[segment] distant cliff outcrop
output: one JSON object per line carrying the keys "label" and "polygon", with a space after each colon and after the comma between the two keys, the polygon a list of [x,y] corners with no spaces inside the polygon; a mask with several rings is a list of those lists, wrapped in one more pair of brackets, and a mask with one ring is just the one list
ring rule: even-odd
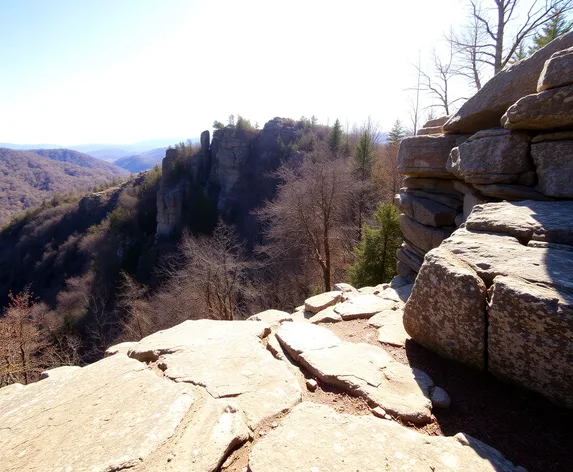
{"label": "distant cliff outcrop", "polygon": [[185,223],[187,225],[202,224],[198,219],[208,220],[220,215],[227,223],[235,224],[240,235],[252,242],[258,233],[258,224],[251,212],[266,200],[274,197],[277,182],[272,175],[284,158],[290,158],[297,153],[286,153],[286,149],[295,141],[300,124],[290,119],[275,118],[265,124],[262,130],[237,126],[227,126],[214,132],[211,141],[209,131],[204,131],[201,135],[200,148],[188,158],[182,157],[178,149],[168,149],[162,164],[163,176],[157,198],[157,236],[168,235]]}

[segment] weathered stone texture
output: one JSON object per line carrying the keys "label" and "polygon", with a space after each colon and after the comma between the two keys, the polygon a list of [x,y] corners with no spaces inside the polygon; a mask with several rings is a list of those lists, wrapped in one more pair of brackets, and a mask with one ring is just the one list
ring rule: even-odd
{"label": "weathered stone texture", "polygon": [[268,335],[270,331],[269,325],[259,321],[240,322],[228,321],[199,320],[185,322],[171,329],[158,332],[145,338],[129,351],[129,356],[142,361],[156,361],[166,377],[180,383],[187,383],[203,386],[207,392],[215,398],[232,397],[240,409],[245,412],[249,426],[255,427],[264,420],[289,409],[301,400],[301,389],[295,377],[285,364],[275,359],[263,346],[261,338]]}
{"label": "weathered stone texture", "polygon": [[[530,283],[515,277],[497,276],[491,289],[491,301],[488,311],[489,326],[488,341],[489,369],[494,375],[537,391],[563,405],[573,407],[573,327],[573,296],[572,285],[551,287],[551,280],[547,280],[549,287]],[[573,263],[573,258],[569,256],[569,264]]]}
{"label": "weathered stone texture", "polygon": [[437,228],[423,225],[412,219],[406,215],[402,214],[400,217],[400,228],[405,239],[410,242],[415,246],[426,252],[434,248],[438,247],[443,240],[450,236],[454,228]]}
{"label": "weathered stone texture", "polygon": [[498,451],[467,435],[459,434],[454,437],[429,436],[412,431],[394,422],[368,416],[359,416],[337,413],[327,406],[306,402],[297,407],[276,429],[272,431],[254,447],[249,459],[249,471],[254,472],[298,472],[303,471],[320,472],[324,471],[337,472],[375,471],[394,472],[410,471],[493,472],[517,472],[522,469],[514,466]]}
{"label": "weathered stone texture", "polygon": [[523,97],[510,107],[504,115],[501,120],[502,125],[507,129],[518,130],[555,130],[573,127],[573,85],[553,89]]}
{"label": "weathered stone texture", "polygon": [[460,136],[454,135],[430,135],[405,138],[400,145],[398,159],[398,171],[402,174],[410,176],[448,178],[454,178],[446,169],[446,163],[451,149],[461,144],[461,143],[470,136],[464,135]]}
{"label": "weathered stone texture", "polygon": [[552,242],[573,245],[573,202],[568,201],[552,202],[530,201],[508,203],[510,202],[491,203],[476,206],[466,222],[466,227],[472,230],[507,234],[522,239]]}
{"label": "weathered stone texture", "polygon": [[537,143],[532,145],[531,153],[536,167],[538,178],[538,189],[544,194],[552,197],[565,198],[573,198],[573,140],[560,140],[558,141],[548,141]]}
{"label": "weathered stone texture", "polygon": [[558,38],[526,59],[504,69],[483,85],[482,89],[472,97],[444,124],[443,128],[446,133],[473,133],[485,129],[498,127],[502,116],[511,105],[524,96],[536,92],[540,74],[545,65],[545,61],[551,57],[554,53],[573,46],[573,31]]}
{"label": "weathered stone texture", "polygon": [[543,69],[540,75],[537,88],[538,92],[554,88],[561,87],[573,84],[573,49],[572,47],[554,53],[549,60],[546,61]]}
{"label": "weathered stone texture", "polygon": [[414,220],[422,224],[435,227],[446,226],[453,226],[455,223],[455,218],[458,213],[455,209],[433,200],[416,196],[406,193],[401,193],[398,197],[398,206],[400,210]]}
{"label": "weathered stone texture", "polygon": [[141,363],[122,354],[117,354],[62,377],[49,378],[27,386],[14,394],[0,396],[0,449],[2,453],[2,470],[8,472],[27,470],[47,471],[52,470],[104,471],[118,470],[135,466],[159,448],[163,442],[170,438],[193,404],[195,396],[190,385],[176,384],[160,377]]}
{"label": "weathered stone texture", "polygon": [[412,293],[405,307],[403,320],[406,331],[415,341],[452,359],[483,369],[484,365],[486,322],[485,311],[486,285],[470,266],[459,260],[456,256],[446,249],[438,248],[428,253],[416,280]]}
{"label": "weathered stone texture", "polygon": [[529,152],[530,144],[530,137],[524,132],[513,132],[501,129],[496,129],[478,132],[458,147],[451,151],[447,164],[447,169],[461,179],[473,184],[510,183],[516,183],[520,175],[533,169],[533,163]]}
{"label": "weathered stone texture", "polygon": [[416,423],[427,423],[431,418],[431,404],[429,397],[433,382],[424,372],[397,362],[382,348],[368,344],[343,342],[330,331],[320,326],[309,324],[286,323],[279,328],[276,335],[284,349],[301,365],[322,381],[348,391],[351,395],[364,397],[370,403],[381,407],[395,416]]}

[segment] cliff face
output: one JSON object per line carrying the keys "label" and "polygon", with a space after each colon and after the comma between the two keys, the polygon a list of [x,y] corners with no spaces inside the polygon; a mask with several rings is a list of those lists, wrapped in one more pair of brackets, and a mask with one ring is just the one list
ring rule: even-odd
{"label": "cliff face", "polygon": [[416,136],[402,141],[399,156],[399,170],[407,177],[397,199],[402,213],[401,227],[406,241],[398,253],[400,275],[417,280],[404,314],[404,326],[414,340],[446,356],[481,369],[486,369],[499,377],[537,391],[564,405],[573,406],[573,277],[573,202],[567,200],[573,198],[573,99],[573,33],[569,33],[550,44],[531,57],[497,75],[451,118],[428,124]]}
{"label": "cliff face", "polygon": [[201,149],[185,163],[185,168],[176,170],[180,175],[175,179],[169,179],[167,175],[172,175],[174,164],[178,157],[175,149],[168,150],[162,165],[164,175],[158,195],[158,219],[157,234],[161,236],[169,234],[182,224],[182,220],[199,207],[209,206],[213,211],[227,222],[236,225],[239,234],[252,243],[258,232],[258,224],[251,211],[261,205],[265,199],[273,198],[277,181],[270,174],[279,167],[283,154],[278,143],[279,139],[287,146],[296,139],[297,131],[295,124],[290,120],[275,118],[265,124],[263,130],[247,129],[240,129],[234,126],[228,126],[214,132],[212,142],[208,130],[201,134]]}

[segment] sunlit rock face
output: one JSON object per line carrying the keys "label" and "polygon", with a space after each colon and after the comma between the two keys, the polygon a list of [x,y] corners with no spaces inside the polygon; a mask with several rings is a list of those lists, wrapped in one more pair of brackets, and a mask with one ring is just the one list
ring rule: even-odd
{"label": "sunlit rock face", "polygon": [[215,131],[211,141],[209,131],[202,132],[200,143],[200,150],[185,162],[184,166],[175,170],[176,175],[171,174],[178,156],[176,150],[168,150],[163,161],[163,176],[157,199],[157,235],[162,236],[170,234],[183,224],[193,224],[194,220],[222,217],[226,222],[235,225],[239,234],[249,242],[253,241],[258,233],[259,225],[251,211],[260,206],[266,199],[272,199],[276,190],[276,180],[271,174],[277,169],[284,158],[296,158],[296,153],[285,154],[280,148],[279,141],[286,146],[296,138],[297,132],[296,124],[291,120],[276,118],[265,124],[262,130],[254,129],[240,129],[233,125]]}
{"label": "sunlit rock face", "polygon": [[[499,73],[443,124],[428,123],[428,135],[408,138],[402,142],[399,170],[407,176],[397,201],[402,211],[401,226],[405,241],[398,255],[399,274],[416,282],[410,298],[404,309],[404,326],[412,339],[445,356],[490,372],[501,378],[539,392],[562,405],[573,407],[573,281],[570,268],[573,263],[573,204],[567,200],[573,198],[573,80],[563,73],[571,69],[573,33],[567,33],[529,58]],[[448,153],[444,174],[440,161]],[[441,126],[445,134],[434,133],[435,126]],[[453,145],[455,138],[464,142]]]}

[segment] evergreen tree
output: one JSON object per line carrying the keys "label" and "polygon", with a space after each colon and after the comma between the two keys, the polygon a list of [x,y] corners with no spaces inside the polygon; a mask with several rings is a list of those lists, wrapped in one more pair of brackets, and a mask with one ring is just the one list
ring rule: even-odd
{"label": "evergreen tree", "polygon": [[532,39],[533,44],[529,49],[528,53],[530,55],[543,47],[558,37],[572,30],[573,26],[573,21],[568,21],[565,11],[559,11],[556,6],[552,12],[553,18],[541,28],[541,30],[536,32]]}
{"label": "evergreen tree", "polygon": [[401,140],[405,137],[405,130],[400,120],[396,120],[392,128],[388,134],[388,141],[393,144],[399,144]]}
{"label": "evergreen tree", "polygon": [[373,133],[369,126],[365,126],[360,135],[356,147],[356,166],[359,178],[363,181],[368,179],[370,177],[375,155],[375,145]]}
{"label": "evergreen tree", "polygon": [[399,210],[392,204],[380,204],[374,215],[378,227],[364,226],[362,243],[355,249],[356,260],[349,270],[349,281],[357,287],[371,286],[390,281],[396,274],[397,259],[396,253],[402,242],[402,237],[399,225]]}
{"label": "evergreen tree", "polygon": [[335,122],[333,127],[330,132],[328,144],[330,149],[333,154],[337,154],[341,150],[343,133],[341,125],[338,117]]}

